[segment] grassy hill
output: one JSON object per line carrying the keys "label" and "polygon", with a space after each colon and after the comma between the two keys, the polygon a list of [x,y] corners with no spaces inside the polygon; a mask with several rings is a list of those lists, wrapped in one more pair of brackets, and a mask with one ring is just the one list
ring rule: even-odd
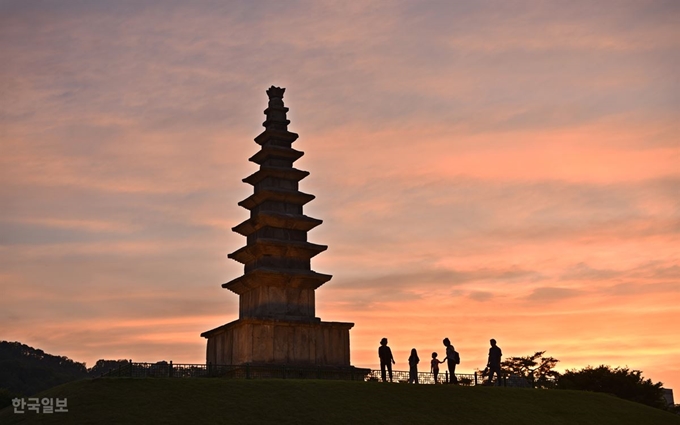
{"label": "grassy hill", "polygon": [[663,411],[603,394],[573,391],[532,389],[390,384],[365,382],[293,380],[158,379],[110,378],[72,382],[40,393],[42,397],[68,397],[68,413],[40,414],[33,413],[14,414],[11,407],[0,411],[0,424],[34,423],[59,424],[279,424],[438,424],[448,423],[481,425],[524,424],[586,424],[601,425],[680,424],[680,417]]}

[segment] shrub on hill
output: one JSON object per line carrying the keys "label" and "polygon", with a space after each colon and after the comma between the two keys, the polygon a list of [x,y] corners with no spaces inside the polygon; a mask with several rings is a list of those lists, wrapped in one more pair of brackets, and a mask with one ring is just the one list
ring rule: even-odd
{"label": "shrub on hill", "polygon": [[583,390],[613,394],[621,398],[658,408],[666,409],[667,407],[663,397],[662,382],[653,383],[650,379],[643,379],[641,371],[624,368],[612,368],[608,366],[602,365],[596,368],[589,366],[581,370],[568,370],[559,378],[557,386],[561,389]]}
{"label": "shrub on hill", "polygon": [[97,377],[112,370],[117,370],[120,366],[124,366],[129,364],[129,360],[111,360],[99,359],[92,368],[88,369],[88,375],[92,377]]}
{"label": "shrub on hill", "polygon": [[520,357],[509,357],[501,363],[501,367],[504,373],[513,377],[523,379],[527,382],[529,386],[539,388],[552,388],[560,375],[557,371],[552,370],[560,360],[550,357],[544,357],[545,351],[539,351],[530,356]]}

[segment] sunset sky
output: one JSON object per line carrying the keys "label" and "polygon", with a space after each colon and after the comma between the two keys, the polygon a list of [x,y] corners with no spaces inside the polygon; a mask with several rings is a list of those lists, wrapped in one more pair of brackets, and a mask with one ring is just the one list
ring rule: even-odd
{"label": "sunset sky", "polygon": [[445,352],[440,340],[448,336],[461,356],[460,373],[485,367],[489,338],[496,338],[505,356],[523,356],[542,350],[559,359],[558,370],[604,364],[641,369],[646,377],[680,390],[680,1],[478,1],[325,1],[0,1],[0,9],[0,340],[17,341],[91,365],[98,359],[131,358],[136,361],[205,362],[205,342],[200,333],[238,318],[238,297],[219,286],[243,273],[242,265],[225,257],[245,244],[245,238],[229,230],[249,216],[237,203],[253,192],[242,180],[258,168],[247,159],[260,148],[252,139],[261,132],[269,85],[285,87],[291,130],[301,135],[293,147],[306,153],[295,166],[312,174],[301,182],[301,191],[317,195],[304,212],[325,222],[309,233],[309,241],[330,247],[311,261],[313,270],[335,276],[317,291],[317,316],[326,321],[351,321],[351,363],[376,368],[379,339],[388,337],[399,370],[408,370],[407,357],[414,346],[425,360],[432,351]]}

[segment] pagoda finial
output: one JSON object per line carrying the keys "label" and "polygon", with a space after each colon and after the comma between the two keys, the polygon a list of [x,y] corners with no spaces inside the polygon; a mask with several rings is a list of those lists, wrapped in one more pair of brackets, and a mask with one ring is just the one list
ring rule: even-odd
{"label": "pagoda finial", "polygon": [[272,85],[266,92],[269,98],[268,107],[264,112],[267,118],[263,125],[265,128],[269,129],[287,131],[287,125],[291,122],[285,117],[289,109],[284,106],[283,97],[286,88],[276,87]]}
{"label": "pagoda finial", "polygon": [[272,99],[282,99],[286,88],[276,87],[272,85],[266,92],[269,98]]}

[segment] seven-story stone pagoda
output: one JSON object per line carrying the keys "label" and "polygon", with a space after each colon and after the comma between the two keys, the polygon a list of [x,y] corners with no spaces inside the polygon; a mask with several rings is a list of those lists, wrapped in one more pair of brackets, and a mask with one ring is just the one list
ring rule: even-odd
{"label": "seven-story stone pagoda", "polygon": [[239,319],[201,334],[207,340],[207,362],[214,364],[276,364],[322,366],[350,366],[349,331],[355,324],[340,322],[323,322],[315,316],[315,290],[329,280],[332,276],[311,271],[310,259],[328,247],[307,242],[307,232],[323,222],[303,214],[303,205],[313,200],[315,196],[298,191],[299,181],[308,176],[309,172],[296,169],[292,164],[304,154],[290,147],[299,135],[288,131],[287,109],[283,102],[284,88],[272,87],[267,92],[269,100],[263,132],[254,139],[262,149],[249,159],[260,166],[259,170],[242,180],[254,186],[254,193],[238,204],[250,211],[250,217],[232,230],[248,238],[246,245],[227,256],[244,264],[244,275],[222,285],[240,296]]}

